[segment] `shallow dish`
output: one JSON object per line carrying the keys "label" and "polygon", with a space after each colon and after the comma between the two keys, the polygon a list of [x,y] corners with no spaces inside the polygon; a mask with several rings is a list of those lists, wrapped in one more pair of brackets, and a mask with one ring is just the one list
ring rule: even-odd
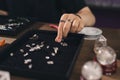
{"label": "shallow dish", "polygon": [[90,40],[95,40],[96,39],[102,34],[102,30],[98,28],[94,27],[85,27],[79,32],[77,33],[80,34],[78,33],[83,34],[85,35],[85,39]]}

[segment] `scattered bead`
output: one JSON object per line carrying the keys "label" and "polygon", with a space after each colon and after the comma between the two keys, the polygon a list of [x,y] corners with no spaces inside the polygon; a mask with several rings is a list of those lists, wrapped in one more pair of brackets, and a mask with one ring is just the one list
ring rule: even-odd
{"label": "scattered bead", "polygon": [[48,49],[50,46],[45,47]]}
{"label": "scattered bead", "polygon": [[54,64],[54,62],[52,61],[47,61],[47,64]]}
{"label": "scattered bead", "polygon": [[63,46],[68,46],[68,44],[64,42],[59,43]]}
{"label": "scattered bead", "polygon": [[24,59],[24,64],[28,64],[28,63],[32,62],[32,59],[26,59],[25,61]]}
{"label": "scattered bead", "polygon": [[35,47],[36,51],[37,49],[41,49],[41,46],[37,45]]}
{"label": "scattered bead", "polygon": [[37,37],[37,34],[34,34],[33,37]]}
{"label": "scattered bead", "polygon": [[22,56],[26,57],[28,54],[29,53],[26,53]]}
{"label": "scattered bead", "polygon": [[42,41],[41,44],[44,44],[44,41]]}
{"label": "scattered bead", "polygon": [[15,54],[11,53],[10,52],[10,56],[13,56]]}
{"label": "scattered bead", "polygon": [[53,47],[55,53],[56,55],[58,51],[58,47]]}
{"label": "scattered bead", "polygon": [[20,49],[20,52],[24,53],[24,50],[22,49]]}
{"label": "scattered bead", "polygon": [[38,46],[42,48],[44,45],[45,44],[42,44]]}
{"label": "scattered bead", "polygon": [[50,57],[48,56],[46,56],[45,59],[50,59]]}
{"label": "scattered bead", "polygon": [[6,25],[0,25],[0,29],[2,30],[6,30],[8,29],[4,26]]}
{"label": "scattered bead", "polygon": [[31,64],[29,65],[28,66],[30,70],[32,68],[32,64]]}
{"label": "scattered bead", "polygon": [[27,47],[31,47],[28,43],[26,46]]}
{"label": "scattered bead", "polygon": [[36,49],[33,48],[30,48],[29,51],[32,52]]}
{"label": "scattered bead", "polygon": [[45,46],[43,45],[36,45],[35,47],[31,47],[29,50],[30,52],[41,49],[41,47]]}
{"label": "scattered bead", "polygon": [[51,53],[52,56],[55,56],[55,53]]}
{"label": "scattered bead", "polygon": [[34,44],[36,43],[32,43],[32,46],[36,45]]}
{"label": "scattered bead", "polygon": [[28,39],[38,39],[38,35],[36,34],[33,35],[33,36]]}

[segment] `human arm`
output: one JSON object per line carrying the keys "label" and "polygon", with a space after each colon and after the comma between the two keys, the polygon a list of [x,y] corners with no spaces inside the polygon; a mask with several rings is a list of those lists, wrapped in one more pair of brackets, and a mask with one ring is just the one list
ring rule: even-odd
{"label": "human arm", "polygon": [[7,16],[8,14],[8,12],[3,10],[0,10],[0,15]]}
{"label": "human arm", "polygon": [[6,0],[0,0],[0,15],[4,15],[4,16],[8,15],[8,13],[6,7],[7,7],[6,4]]}
{"label": "human arm", "polygon": [[[58,29],[57,37],[55,39],[56,42],[61,42],[62,38],[67,36],[69,32],[76,33],[80,31],[81,31],[82,28],[86,26],[93,26],[95,23],[95,17],[89,8],[90,7],[85,7],[81,9],[76,13],[78,15],[73,14],[75,13],[64,14],[61,16]],[[79,14],[79,18],[78,16]]]}

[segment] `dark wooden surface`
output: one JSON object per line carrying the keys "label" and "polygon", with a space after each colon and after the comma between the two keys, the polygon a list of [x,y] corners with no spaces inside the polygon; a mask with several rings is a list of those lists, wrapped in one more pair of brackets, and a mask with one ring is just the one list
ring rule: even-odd
{"label": "dark wooden surface", "polygon": [[[120,29],[116,29],[110,28],[106,27],[108,28],[99,28],[102,29],[103,33],[103,34],[107,39],[109,47],[110,46],[114,49],[117,55],[118,62],[117,63],[118,65],[117,72],[111,76],[107,76],[103,75],[102,80],[120,80],[120,59],[119,61],[120,57]],[[84,40],[82,47],[82,48],[79,55],[78,54],[77,60],[74,66],[70,80],[80,80],[79,76],[80,77],[81,68],[85,62],[90,61],[88,60],[93,60],[94,56],[93,48],[94,46],[94,40]],[[38,29],[45,30],[56,30],[48,26],[48,24],[35,23],[37,24],[33,25],[33,27]],[[31,79],[26,78],[15,76],[11,76],[11,80],[33,80]],[[15,38],[11,38],[1,37],[5,39],[6,39],[6,43],[10,43],[15,40]]]}
{"label": "dark wooden surface", "polygon": [[[79,80],[80,71],[82,66],[85,62],[93,59],[94,55],[93,49],[94,45],[94,41],[86,40],[85,40],[83,44],[83,46],[79,56],[78,57],[77,62],[76,60],[76,65],[75,65],[71,79],[72,80]],[[117,55],[117,59],[118,57],[120,60],[120,29],[105,28],[101,28],[103,31],[103,35],[107,38],[108,42],[108,45],[112,47],[115,51]],[[118,65],[117,72],[111,76],[103,76],[102,80],[120,80],[120,62],[118,59]]]}

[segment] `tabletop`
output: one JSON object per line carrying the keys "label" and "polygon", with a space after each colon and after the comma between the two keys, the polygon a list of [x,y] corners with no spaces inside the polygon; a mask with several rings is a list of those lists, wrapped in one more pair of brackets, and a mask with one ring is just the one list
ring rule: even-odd
{"label": "tabletop", "polygon": [[[118,64],[117,72],[114,74],[110,76],[107,76],[103,75],[102,80],[120,80],[120,47],[119,43],[120,39],[120,29],[116,29],[107,27],[102,28],[104,27],[100,28],[103,32],[103,34],[107,39],[107,41],[108,45],[112,47],[115,51],[117,55],[117,66]],[[70,76],[70,80],[80,80],[81,67],[82,67],[84,63],[90,60],[94,60],[93,59],[95,55],[94,54],[93,48],[94,46],[94,42],[96,41],[92,40],[84,40],[83,43],[82,48],[79,55],[78,54],[77,59],[74,66],[71,77]],[[36,28],[42,30],[51,30],[55,31],[57,30],[51,27],[50,28],[48,23],[38,23],[40,22],[37,23],[33,25],[32,25],[31,29]],[[15,37],[1,36],[0,39],[4,39],[7,41],[5,42],[9,44],[12,43],[15,39],[16,41],[16,38],[20,36],[21,35]],[[32,80],[32,79],[20,77],[18,76],[13,76],[12,74],[11,79],[12,80]],[[24,34],[24,32],[27,32],[25,31],[20,35]]]}

